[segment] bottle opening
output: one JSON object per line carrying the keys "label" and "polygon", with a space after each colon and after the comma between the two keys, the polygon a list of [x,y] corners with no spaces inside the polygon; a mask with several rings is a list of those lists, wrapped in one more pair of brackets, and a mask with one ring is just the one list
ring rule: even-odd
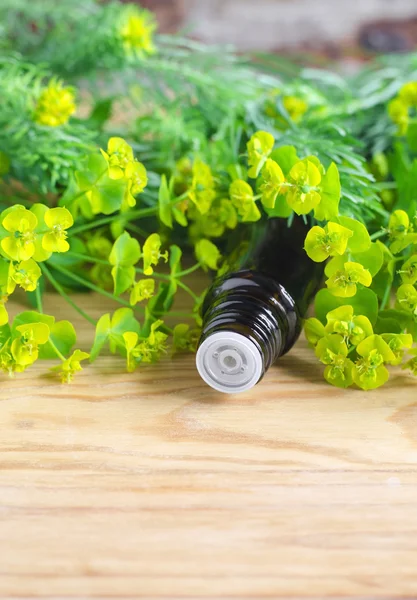
{"label": "bottle opening", "polygon": [[260,379],[264,370],[263,357],[256,345],[248,338],[238,333],[230,331],[220,331],[208,336],[199,346],[196,358],[196,364],[200,375],[207,384],[218,391],[231,394],[248,390],[255,386]]}

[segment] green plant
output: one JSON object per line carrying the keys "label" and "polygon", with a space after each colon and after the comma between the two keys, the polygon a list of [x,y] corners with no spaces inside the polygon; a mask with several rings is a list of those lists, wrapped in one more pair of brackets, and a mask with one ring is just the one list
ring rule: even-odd
{"label": "green plant", "polygon": [[[306,321],[305,332],[325,370],[325,378],[335,386],[371,389],[383,384],[388,378],[387,364],[401,364],[416,374],[417,271],[415,222],[417,201],[414,191],[417,172],[415,120],[417,61],[414,55],[385,59],[349,80],[322,70],[301,69],[272,56],[239,57],[229,48],[209,47],[179,36],[156,36],[153,15],[133,5],[74,1],[33,3],[5,0],[0,8],[2,27],[0,34],[0,280],[3,298],[0,308],[0,365],[7,373],[22,372],[40,358],[57,358],[62,381],[71,381],[85,359],[95,360],[105,348],[126,358],[127,371],[160,358],[171,344],[174,351],[194,351],[200,326],[198,312],[202,299],[189,285],[187,277],[199,269],[221,271],[228,267],[217,242],[229,231],[267,216],[291,219],[298,213],[312,226],[304,243],[306,251],[313,261],[326,261],[326,287],[315,296],[315,317]],[[97,329],[90,353],[74,349],[77,335],[71,323],[43,314],[42,296],[48,284]],[[95,320],[76,304],[71,292],[78,289],[90,290],[112,299],[120,308]],[[5,302],[18,286],[26,291],[34,310],[25,311],[9,323]],[[165,323],[179,288],[190,296],[190,312],[180,315],[186,321],[172,329]],[[182,255],[194,253],[195,263],[183,268]]]}

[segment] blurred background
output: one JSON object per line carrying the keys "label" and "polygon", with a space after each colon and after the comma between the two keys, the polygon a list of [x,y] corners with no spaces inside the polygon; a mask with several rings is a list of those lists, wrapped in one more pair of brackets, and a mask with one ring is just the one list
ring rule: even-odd
{"label": "blurred background", "polygon": [[163,32],[185,31],[192,37],[212,43],[232,43],[240,50],[274,51],[291,55],[303,54],[314,55],[316,59],[335,60],[356,64],[377,53],[409,51],[417,47],[417,0],[197,0],[141,0],[141,4],[153,10],[156,14]]}

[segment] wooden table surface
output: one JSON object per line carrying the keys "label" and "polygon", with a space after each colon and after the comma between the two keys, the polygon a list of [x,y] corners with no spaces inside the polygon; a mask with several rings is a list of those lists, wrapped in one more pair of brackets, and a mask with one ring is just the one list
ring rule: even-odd
{"label": "wooden table surface", "polygon": [[[71,386],[62,386],[41,364],[10,381],[4,374],[0,391],[0,597],[51,598],[417,598],[417,382],[405,373],[394,370],[389,385],[376,392],[345,391],[330,387],[322,381],[322,369],[302,339],[293,352],[272,368],[261,384],[251,391],[234,397],[215,393],[199,379],[192,356],[176,357],[127,375],[121,358],[104,357],[85,369]],[[59,298],[48,296],[45,309],[61,318],[75,315]],[[94,329],[74,317],[83,347],[88,347]],[[97,317],[106,307],[101,299],[90,296],[81,300]]]}

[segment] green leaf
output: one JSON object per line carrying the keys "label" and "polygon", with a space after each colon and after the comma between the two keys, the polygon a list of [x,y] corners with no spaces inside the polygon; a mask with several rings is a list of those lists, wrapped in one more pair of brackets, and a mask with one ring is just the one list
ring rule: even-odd
{"label": "green leaf", "polygon": [[97,214],[102,213],[108,215],[113,213],[121,208],[126,189],[127,183],[125,179],[113,180],[109,178],[107,171],[107,162],[101,155],[93,154],[88,157],[87,166],[85,170],[76,172],[75,177],[80,192],[85,191],[84,196],[80,197],[78,201],[82,209],[83,203],[88,203],[91,207],[93,214]]}
{"label": "green leaf", "polygon": [[415,153],[417,152],[417,122],[413,122],[409,124],[407,131],[407,141],[411,151]]}
{"label": "green leaf", "polygon": [[47,315],[34,311],[24,311],[16,316],[13,322],[11,330],[12,337],[16,336],[16,331],[19,326],[31,323],[42,323],[46,324],[49,328],[51,330],[55,322],[55,317]]}
{"label": "green leaf", "polygon": [[381,334],[390,333],[397,334],[402,333],[403,329],[398,321],[394,318],[385,317],[380,314],[375,325],[374,330],[375,334]]}
{"label": "green leaf", "polygon": [[181,248],[176,245],[171,245],[169,252],[169,264],[170,268],[171,276],[175,277],[177,273],[181,271],[181,264],[182,252]]}
{"label": "green leaf", "polygon": [[341,188],[339,172],[335,163],[331,163],[324,176],[321,181],[320,190],[321,200],[319,204],[315,207],[314,212],[315,218],[319,220],[328,220],[337,217],[339,210],[339,204],[341,196]]}
{"label": "green leaf", "polygon": [[270,158],[279,164],[286,178],[290,171],[293,166],[300,160],[297,154],[296,150],[294,146],[282,146],[272,151]]}
{"label": "green leaf", "polygon": [[[49,338],[53,343],[61,354],[65,356],[68,356],[73,346],[76,342],[76,333],[72,324],[69,321],[63,320],[54,323],[52,327],[50,327],[50,334]],[[57,358],[57,354],[49,342],[39,348],[39,358],[44,359],[52,359]]]}
{"label": "green leaf", "polygon": [[409,326],[412,319],[411,315],[405,311],[394,309],[387,309],[379,312],[379,317],[382,319],[388,319],[393,320],[397,322],[401,328],[401,330],[405,330]]}
{"label": "green leaf", "polygon": [[404,210],[410,218],[416,213],[417,207],[417,202],[415,190],[415,183],[417,179],[417,159],[414,159],[410,166],[405,145],[399,143],[394,145],[395,151],[389,156],[391,171],[394,177],[397,187],[398,199],[396,203],[396,208]]}
{"label": "green leaf", "polygon": [[379,244],[374,241],[366,252],[354,253],[354,260],[359,263],[363,266],[370,272],[373,278],[380,270],[382,266],[384,261],[384,257],[383,252]]}
{"label": "green leaf", "polygon": [[139,335],[141,330],[139,322],[135,318],[133,310],[129,308],[120,308],[114,312],[111,321],[111,328],[109,334],[112,351],[114,351],[114,347],[125,347],[123,337],[123,333],[128,332],[133,332]]}
{"label": "green leaf", "polygon": [[96,102],[87,121],[90,126],[95,130],[102,129],[103,125],[111,118],[112,114],[113,98],[106,98]]}
{"label": "green leaf", "polygon": [[279,194],[276,199],[274,208],[263,208],[269,217],[275,217],[288,218],[292,214],[293,210],[288,204],[285,195]]}
{"label": "green leaf", "polygon": [[109,262],[113,267],[111,272],[114,283],[114,293],[118,295],[122,294],[134,284],[136,272],[134,265],[138,262],[141,256],[141,250],[138,241],[130,236],[129,232],[123,232],[114,243],[109,258]]}
{"label": "green leaf", "polygon": [[111,273],[113,279],[114,285],[114,295],[119,296],[134,285],[135,281],[136,273],[135,267],[131,266],[118,266],[112,268]]}
{"label": "green leaf", "polygon": [[110,314],[103,314],[97,322],[94,342],[90,354],[90,362],[93,362],[99,355],[104,346],[108,342],[111,328],[111,319]]}
{"label": "green leaf", "polygon": [[117,350],[123,354],[125,351],[125,343],[122,335],[127,332],[140,333],[140,323],[135,319],[133,310],[129,308],[120,308],[114,312],[113,316],[106,314],[100,318],[96,326],[95,339],[90,355],[90,361],[93,362],[99,355],[106,344],[110,342],[110,348],[113,353]]}
{"label": "green leaf", "polygon": [[106,215],[109,215],[117,211],[121,208],[125,196],[126,186],[126,182],[124,179],[114,180],[109,178],[106,173],[97,184],[93,188],[91,191],[91,202],[93,213],[96,214],[102,213]]}
{"label": "green leaf", "polygon": [[353,253],[361,253],[366,251],[370,248],[371,244],[370,236],[365,226],[361,223],[355,219],[350,218],[348,217],[340,216],[336,219],[340,224],[349,229],[353,232],[353,236],[349,240],[348,246],[349,250]]}
{"label": "green leaf", "polygon": [[378,314],[378,299],[376,295],[372,290],[365,288],[359,288],[354,297],[346,298],[333,296],[327,289],[322,289],[316,294],[315,301],[315,310],[317,318],[325,325],[327,321],[326,317],[327,313],[341,306],[351,305],[355,315],[365,315],[373,326],[376,322]]}
{"label": "green leaf", "polygon": [[162,174],[158,197],[159,218],[163,224],[172,229],[173,226],[171,205],[171,195],[166,176]]}
{"label": "green leaf", "polygon": [[304,326],[304,330],[305,336],[309,343],[313,345],[317,344],[318,341],[326,335],[325,326],[316,318],[310,318],[305,321]]}

